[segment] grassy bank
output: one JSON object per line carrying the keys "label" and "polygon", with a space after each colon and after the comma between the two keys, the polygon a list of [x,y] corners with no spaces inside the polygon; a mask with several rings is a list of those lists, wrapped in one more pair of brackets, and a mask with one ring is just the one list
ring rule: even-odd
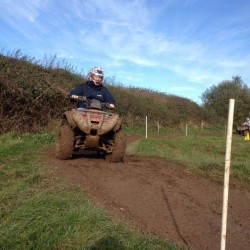
{"label": "grassy bank", "polygon": [[185,249],[158,238],[140,234],[130,229],[111,218],[105,211],[95,206],[88,201],[83,189],[69,187],[60,182],[47,167],[43,165],[43,160],[41,150],[44,146],[54,142],[54,135],[50,133],[44,133],[33,135],[28,134],[21,136],[13,134],[8,134],[0,136],[0,215],[1,222],[0,229],[0,249],[93,249],[181,249]]}
{"label": "grassy bank", "polygon": [[[159,138],[150,137],[147,139],[142,139],[130,145],[131,146],[127,150],[128,153],[136,153],[138,154],[162,157],[170,161],[181,165],[194,172],[199,172],[207,175],[217,180],[223,181],[225,164],[226,136],[222,134],[215,136],[207,134],[203,135],[197,135],[197,132],[187,136],[184,135],[174,136],[169,135],[164,137],[164,135],[157,137]],[[250,156],[249,151],[250,145],[250,141],[245,141],[243,136],[234,135],[232,142],[232,150],[231,167],[230,182],[247,188],[250,190]]]}

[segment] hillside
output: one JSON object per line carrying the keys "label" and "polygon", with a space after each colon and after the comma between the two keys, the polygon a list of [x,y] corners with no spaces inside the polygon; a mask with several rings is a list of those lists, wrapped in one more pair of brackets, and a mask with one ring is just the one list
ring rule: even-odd
{"label": "hillside", "polygon": [[[54,57],[50,61],[42,62],[31,57],[22,55],[20,51],[17,51],[11,55],[0,55],[0,99],[2,104],[0,112],[0,133],[4,133],[10,131],[18,131],[22,132],[29,131],[36,131],[59,118],[64,111],[70,108],[70,104],[66,97],[69,91],[75,86],[85,81],[84,76],[75,72],[74,67],[64,62],[56,62]],[[174,127],[183,126],[186,122],[196,125],[200,125],[202,118],[202,109],[200,106],[188,99],[172,95],[168,95],[151,90],[132,87],[125,87],[114,82],[110,83],[106,81],[105,84],[113,94],[117,102],[117,107],[116,111],[123,117],[123,122],[129,126],[139,125],[143,122],[146,115],[148,116],[149,126],[155,126],[156,121],[160,123],[162,127]]]}

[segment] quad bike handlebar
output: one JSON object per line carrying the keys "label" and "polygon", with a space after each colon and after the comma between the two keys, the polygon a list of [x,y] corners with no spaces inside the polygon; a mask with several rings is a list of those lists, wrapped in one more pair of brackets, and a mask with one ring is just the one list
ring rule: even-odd
{"label": "quad bike handlebar", "polygon": [[114,109],[114,107],[112,107],[110,103],[101,102],[100,100],[92,99],[85,97],[87,96],[82,96],[73,95],[69,96],[69,98],[75,101],[80,102],[87,102],[89,105],[90,106],[92,105],[88,103],[92,102],[90,101],[93,100],[94,100],[100,103],[99,105],[101,106],[101,109],[105,108],[110,109]]}
{"label": "quad bike handlebar", "polygon": [[69,97],[69,98],[76,101],[81,101],[79,102],[86,101],[84,102],[88,101],[87,97],[83,96],[72,95],[70,96]]}

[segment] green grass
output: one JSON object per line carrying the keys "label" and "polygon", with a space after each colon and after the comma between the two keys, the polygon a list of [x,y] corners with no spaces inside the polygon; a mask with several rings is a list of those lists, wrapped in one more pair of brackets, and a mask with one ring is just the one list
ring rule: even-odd
{"label": "green grass", "polygon": [[[158,139],[153,137],[135,142],[127,151],[127,153],[136,153],[138,154],[162,157],[170,161],[181,165],[194,172],[199,172],[222,181],[224,176],[226,141],[226,136],[224,135],[219,136],[203,135],[192,135],[188,136],[181,136],[169,137]],[[250,141],[245,141],[243,137],[235,135],[234,134],[232,142],[232,149],[230,181],[235,184],[246,187],[250,190],[250,156],[249,152],[250,146]]]}
{"label": "green grass", "polygon": [[80,188],[69,187],[62,183],[54,176],[52,170],[44,165],[41,150],[44,146],[54,142],[54,135],[51,133],[44,133],[34,135],[28,134],[24,135],[8,134],[0,136],[0,218],[1,222],[0,227],[0,249],[92,249],[144,249],[183,249],[185,248],[159,238],[147,235],[142,235],[109,216],[106,211],[92,204],[86,197],[84,189]]}

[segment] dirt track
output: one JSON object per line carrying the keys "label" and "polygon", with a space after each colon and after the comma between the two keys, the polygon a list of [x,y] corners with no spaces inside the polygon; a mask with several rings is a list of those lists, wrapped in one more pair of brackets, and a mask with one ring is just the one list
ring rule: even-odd
{"label": "dirt track", "polygon": [[[223,184],[214,182],[203,177],[189,173],[183,168],[179,166],[165,161],[159,158],[132,156],[128,156],[125,163],[108,163],[103,159],[96,159],[92,157],[77,157],[72,160],[66,161],[58,160],[54,158],[53,150],[49,149],[48,154],[49,164],[55,168],[55,173],[69,184],[81,186],[87,190],[92,201],[106,208],[110,213],[118,218],[123,220],[143,231],[162,236],[175,241],[186,245],[194,249],[220,249],[221,220],[223,188]],[[248,191],[231,188],[229,192],[229,200],[227,241],[226,250],[248,250],[250,245],[250,194]]]}

